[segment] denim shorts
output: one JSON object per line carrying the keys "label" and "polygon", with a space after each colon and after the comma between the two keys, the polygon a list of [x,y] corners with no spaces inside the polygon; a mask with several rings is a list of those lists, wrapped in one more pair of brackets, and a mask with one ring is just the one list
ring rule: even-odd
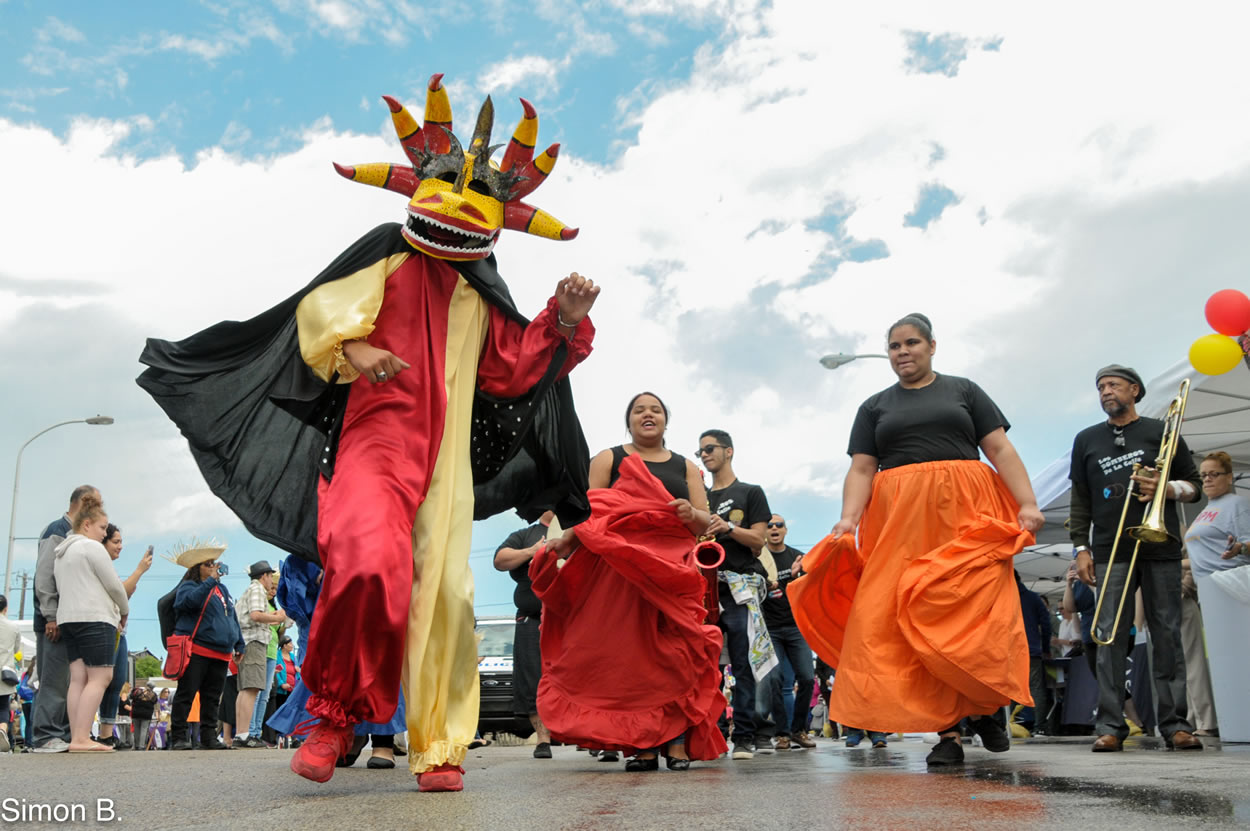
{"label": "denim shorts", "polygon": [[68,661],[82,660],[88,667],[113,667],[117,645],[117,628],[105,622],[72,622],[59,625],[59,629],[66,647]]}

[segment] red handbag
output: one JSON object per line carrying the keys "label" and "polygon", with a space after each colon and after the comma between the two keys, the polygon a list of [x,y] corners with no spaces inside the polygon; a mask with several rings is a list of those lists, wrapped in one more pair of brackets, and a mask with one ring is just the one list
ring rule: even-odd
{"label": "red handbag", "polygon": [[188,667],[191,657],[193,640],[203,619],[208,604],[214,595],[219,593],[215,586],[207,596],[196,624],[191,635],[170,635],[166,643],[167,656],[162,670],[164,677],[171,679],[179,679]]}

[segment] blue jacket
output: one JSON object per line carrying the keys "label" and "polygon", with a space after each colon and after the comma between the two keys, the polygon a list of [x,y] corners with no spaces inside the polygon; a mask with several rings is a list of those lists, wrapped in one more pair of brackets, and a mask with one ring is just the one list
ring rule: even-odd
{"label": "blue jacket", "polygon": [[[202,581],[184,580],[177,588],[174,605],[177,616],[174,634],[190,635],[195,629],[202,608],[206,611],[194,639],[194,643],[219,652],[243,652],[245,646],[234,609],[234,602],[225,585],[215,578],[209,578]],[[209,592],[215,588],[219,590],[219,595],[205,605]]]}
{"label": "blue jacket", "polygon": [[1019,592],[1025,630],[1027,635],[1030,657],[1040,657],[1045,652],[1049,653],[1052,628],[1049,613],[1038,594],[1026,588],[1021,582],[1016,582]]}

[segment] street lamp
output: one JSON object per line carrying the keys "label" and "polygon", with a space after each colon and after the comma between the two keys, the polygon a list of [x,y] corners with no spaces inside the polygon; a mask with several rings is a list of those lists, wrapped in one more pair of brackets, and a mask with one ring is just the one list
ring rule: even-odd
{"label": "street lamp", "polygon": [[10,592],[13,555],[13,548],[15,537],[15,525],[22,454],[28,445],[44,434],[56,428],[70,424],[81,423],[92,425],[110,425],[115,422],[112,417],[96,415],[92,417],[61,422],[52,425],[35,434],[22,445],[17,456],[13,491],[10,523],[4,581],[4,593],[6,597]]}
{"label": "street lamp", "polygon": [[830,370],[834,370],[857,359],[864,358],[888,358],[888,355],[875,353],[865,354],[853,354],[837,353],[824,356],[820,360],[821,365]]}

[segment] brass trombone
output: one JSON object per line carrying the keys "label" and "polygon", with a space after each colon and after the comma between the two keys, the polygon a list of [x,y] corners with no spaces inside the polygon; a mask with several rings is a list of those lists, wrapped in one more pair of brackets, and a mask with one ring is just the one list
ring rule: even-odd
{"label": "brass trombone", "polygon": [[[1091,635],[1095,643],[1106,647],[1113,643],[1128,595],[1133,572],[1142,542],[1159,543],[1176,538],[1166,530],[1164,514],[1166,508],[1168,476],[1178,445],[1190,387],[1190,379],[1185,379],[1181,383],[1178,395],[1170,404],[1164,419],[1164,426],[1159,453],[1155,461],[1155,468],[1159,474],[1154,495],[1140,525],[1129,528],[1128,532],[1136,541],[1124,580],[1124,584],[1109,638],[1099,638],[1099,623],[1111,572],[1124,531],[1129,505],[1136,496],[1134,480],[1130,480],[1109,560],[1105,569],[1103,582],[1094,611],[1094,624]],[[1133,476],[1144,467],[1140,462],[1133,465]]]}

